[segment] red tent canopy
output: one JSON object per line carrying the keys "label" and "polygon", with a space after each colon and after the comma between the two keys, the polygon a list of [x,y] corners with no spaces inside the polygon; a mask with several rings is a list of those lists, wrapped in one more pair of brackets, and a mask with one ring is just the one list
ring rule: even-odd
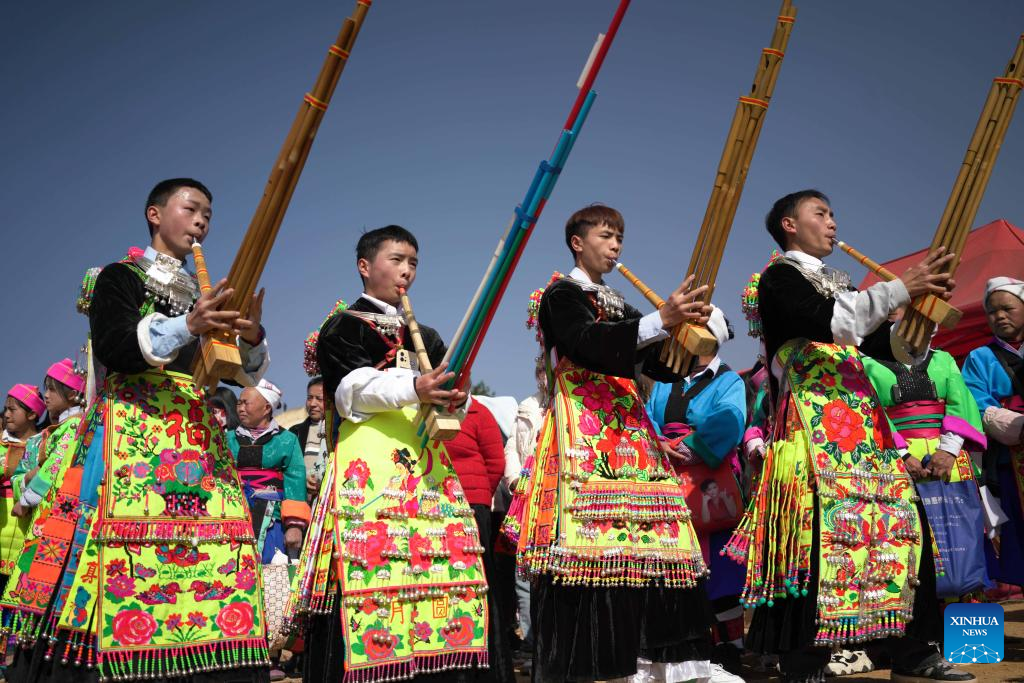
{"label": "red tent canopy", "polygon": [[[1009,276],[1024,280],[1024,231],[1002,218],[972,230],[968,237],[955,278],[957,285],[950,302],[964,313],[955,330],[940,329],[933,342],[933,346],[944,349],[961,362],[968,352],[988,342],[991,335],[983,307],[983,300],[987,279],[998,276]],[[922,260],[927,250],[922,250],[882,264],[898,275]],[[861,284],[861,289],[877,282],[880,278],[869,272]]]}

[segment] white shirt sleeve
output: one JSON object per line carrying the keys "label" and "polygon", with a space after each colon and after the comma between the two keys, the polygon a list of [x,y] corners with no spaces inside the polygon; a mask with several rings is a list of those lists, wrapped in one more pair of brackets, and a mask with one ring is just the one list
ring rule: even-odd
{"label": "white shirt sleeve", "polygon": [[253,346],[240,337],[237,339],[243,370],[250,378],[254,386],[264,377],[269,366],[270,360],[267,338],[264,333],[264,338],[257,344]]}
{"label": "white shirt sleeve", "polygon": [[638,349],[643,348],[650,344],[669,336],[668,332],[664,330],[660,314],[657,310],[645,315],[640,318],[638,330],[637,345]]}
{"label": "white shirt sleeve", "polygon": [[335,393],[335,405],[340,415],[346,419],[355,422],[364,422],[379,412],[399,409],[419,402],[414,383],[415,373],[410,369],[391,368],[383,371],[372,367],[363,367],[350,372],[341,380]]}
{"label": "white shirt sleeve", "polygon": [[962,436],[949,432],[944,432],[939,435],[938,449],[943,450],[951,454],[955,457],[959,454],[963,447],[964,439]]}
{"label": "white shirt sleeve", "polygon": [[905,286],[900,279],[890,281],[877,283],[862,291],[843,292],[836,295],[831,324],[831,329],[835,343],[840,345],[859,346],[866,336],[883,324],[895,310],[910,303],[910,298]]}
{"label": "white shirt sleeve", "polygon": [[195,337],[188,331],[186,315],[182,315],[170,318],[159,313],[151,313],[141,319],[137,327],[137,338],[142,355],[151,366],[156,367],[165,365],[175,360],[178,354],[179,349],[193,341]]}

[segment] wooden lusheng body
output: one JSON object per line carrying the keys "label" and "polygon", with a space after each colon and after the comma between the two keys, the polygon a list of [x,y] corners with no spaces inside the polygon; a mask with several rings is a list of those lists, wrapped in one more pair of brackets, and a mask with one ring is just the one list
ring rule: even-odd
{"label": "wooden lusheng body", "polygon": [[[358,0],[352,15],[345,19],[335,43],[330,46],[313,89],[303,97],[302,103],[271,172],[260,201],[228,275],[228,283],[235,291],[225,305],[226,310],[238,310],[245,316],[310,150],[320,123],[326,111],[359,33],[372,0]],[[204,340],[203,351],[194,361],[193,374],[198,385],[215,386],[220,378],[236,376],[230,369],[238,354],[237,347],[233,352],[227,347],[234,346],[234,340],[213,337],[208,345]]]}
{"label": "wooden lusheng body", "polygon": [[[1024,34],[1018,38],[1013,55],[1003,75],[994,79],[930,248],[942,247],[955,255],[946,272],[955,273],[963,249],[980,204],[1024,83]],[[921,355],[929,344],[936,324],[942,324],[948,312],[939,307],[925,306],[916,300],[897,328],[897,334],[906,341],[913,355]]]}
{"label": "wooden lusheng body", "polygon": [[[778,76],[781,64],[796,15],[796,9],[789,0],[784,0],[780,9],[770,46],[762,51],[749,95],[740,96],[717,171],[711,195],[686,275],[695,277],[691,287],[709,286],[704,301],[710,303],[718,270],[757,142]],[[696,357],[713,353],[716,343],[715,338],[705,327],[689,323],[682,323],[674,328],[662,348],[662,360],[676,372],[687,372]]]}

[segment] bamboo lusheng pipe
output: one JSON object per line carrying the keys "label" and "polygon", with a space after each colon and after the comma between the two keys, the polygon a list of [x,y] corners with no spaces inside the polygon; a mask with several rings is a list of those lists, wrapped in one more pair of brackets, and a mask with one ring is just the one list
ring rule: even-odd
{"label": "bamboo lusheng pipe", "polygon": [[[911,301],[910,310],[919,312],[930,320],[948,329],[955,327],[959,322],[962,316],[962,311],[954,307],[946,301],[931,294],[929,294]],[[836,245],[863,266],[883,280],[889,281],[896,280],[899,276],[844,242],[837,240]]]}
{"label": "bamboo lusheng pipe", "polygon": [[413,345],[418,361],[419,371],[423,374],[430,372],[433,368],[425,348],[420,328],[414,314],[407,292],[405,288],[400,288],[399,291],[401,302],[405,316],[406,324],[409,330]]}
{"label": "bamboo lusheng pipe", "polygon": [[883,280],[890,281],[897,279],[899,277],[881,265],[841,240],[838,240],[834,243],[855,260]]}
{"label": "bamboo lusheng pipe", "polygon": [[[240,380],[244,380],[240,355],[232,335],[224,331],[214,331],[204,334],[201,340],[199,353],[193,369],[193,380],[196,386],[215,386],[221,377],[231,377]],[[194,240],[192,247],[196,276],[201,294],[207,294],[212,288],[204,253],[199,242]]]}
{"label": "bamboo lusheng pipe", "polygon": [[[772,97],[781,65],[796,16],[796,9],[789,0],[784,0],[779,11],[770,45],[761,52],[750,93],[739,98],[716,173],[712,191],[687,273],[694,276],[693,287],[708,286],[704,301],[710,303],[721,261],[766,113]],[[663,344],[661,359],[678,373],[692,362],[697,342],[707,345],[707,339],[689,323],[681,323],[672,330],[671,337]]]}
{"label": "bamboo lusheng pipe", "polygon": [[[461,429],[461,425],[458,419],[449,412],[439,413],[438,407],[428,404],[423,404],[417,416],[417,421],[426,426],[427,433],[429,438],[445,441],[455,437]],[[417,358],[420,374],[431,372],[433,368],[423,341],[421,331],[412,308],[406,289],[400,287],[399,292],[406,322]]]}
{"label": "bamboo lusheng pipe", "polygon": [[660,297],[648,286],[635,275],[631,270],[624,266],[621,262],[617,262],[615,267],[657,310],[664,307],[665,301]]}
{"label": "bamboo lusheng pipe", "polygon": [[[1024,33],[1018,39],[1013,54],[1002,76],[994,79],[986,99],[931,245],[931,249],[944,247],[955,255],[945,272],[955,272],[996,161],[1024,82]],[[929,343],[934,329],[933,318],[921,312],[921,308],[915,299],[913,308],[898,326],[898,335],[907,342],[913,355],[920,355]]]}
{"label": "bamboo lusheng pipe", "polygon": [[246,313],[309,152],[319,126],[352,50],[372,0],[358,0],[352,15],[345,20],[335,43],[331,45],[313,88],[304,98],[299,110],[273,168],[240,250],[231,268],[228,278],[235,292],[226,307]]}
{"label": "bamboo lusheng pipe", "polygon": [[[272,168],[262,196],[229,272],[228,280],[234,292],[225,305],[226,310],[239,310],[243,316],[247,315],[251,300],[264,268],[319,126],[352,50],[372,0],[358,0],[351,17],[345,19],[334,44],[330,46],[312,90],[306,94]],[[202,360],[198,356],[193,365],[194,373],[201,366]]]}

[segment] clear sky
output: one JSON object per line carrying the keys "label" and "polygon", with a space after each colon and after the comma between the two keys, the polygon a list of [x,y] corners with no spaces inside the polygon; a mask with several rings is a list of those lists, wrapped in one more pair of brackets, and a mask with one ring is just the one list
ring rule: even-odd
{"label": "clear sky", "polygon": [[[157,179],[182,175],[196,176],[214,190],[214,218],[206,252],[212,274],[226,274],[296,111],[353,1],[272,2],[268,0],[69,2],[8,2],[0,29],[0,133],[5,168],[1,191],[7,341],[0,362],[0,383],[40,382],[48,363],[78,351],[88,326],[73,306],[84,269],[112,261],[147,240],[143,201]],[[416,232],[421,244],[421,268],[411,295],[418,316],[449,340],[513,211],[541,159],[547,158],[576,93],[575,83],[597,33],[605,29],[617,3],[613,0],[522,0],[515,2],[376,0],[324,121],[263,276],[273,361],[269,375],[293,407],[303,399],[302,341],[340,296],[352,302],[361,292],[352,250],[362,230],[397,222]],[[992,78],[1001,73],[1024,26],[1024,4],[1016,0],[952,1],[920,0],[875,4],[803,1],[725,254],[715,296],[741,335],[722,355],[735,367],[747,367],[755,353],[739,309],[739,294],[749,275],[763,266],[772,247],[762,219],[774,198],[813,185],[832,196],[841,237],[879,261],[918,249],[930,242]],[[773,0],[634,1],[598,80],[596,105],[504,299],[474,372],[499,392],[521,398],[533,390],[534,339],[524,326],[528,293],[571,265],[563,240],[564,221],[573,210],[597,200],[620,208],[628,223],[623,261],[664,296],[678,283],[689,260],[737,96],[747,93],[760,49],[768,44],[778,6]],[[1024,111],[1009,131],[975,225],[1001,217],[1023,225]],[[644,311],[643,298],[615,273],[608,278]],[[862,275],[848,257],[838,253],[831,263]]]}

